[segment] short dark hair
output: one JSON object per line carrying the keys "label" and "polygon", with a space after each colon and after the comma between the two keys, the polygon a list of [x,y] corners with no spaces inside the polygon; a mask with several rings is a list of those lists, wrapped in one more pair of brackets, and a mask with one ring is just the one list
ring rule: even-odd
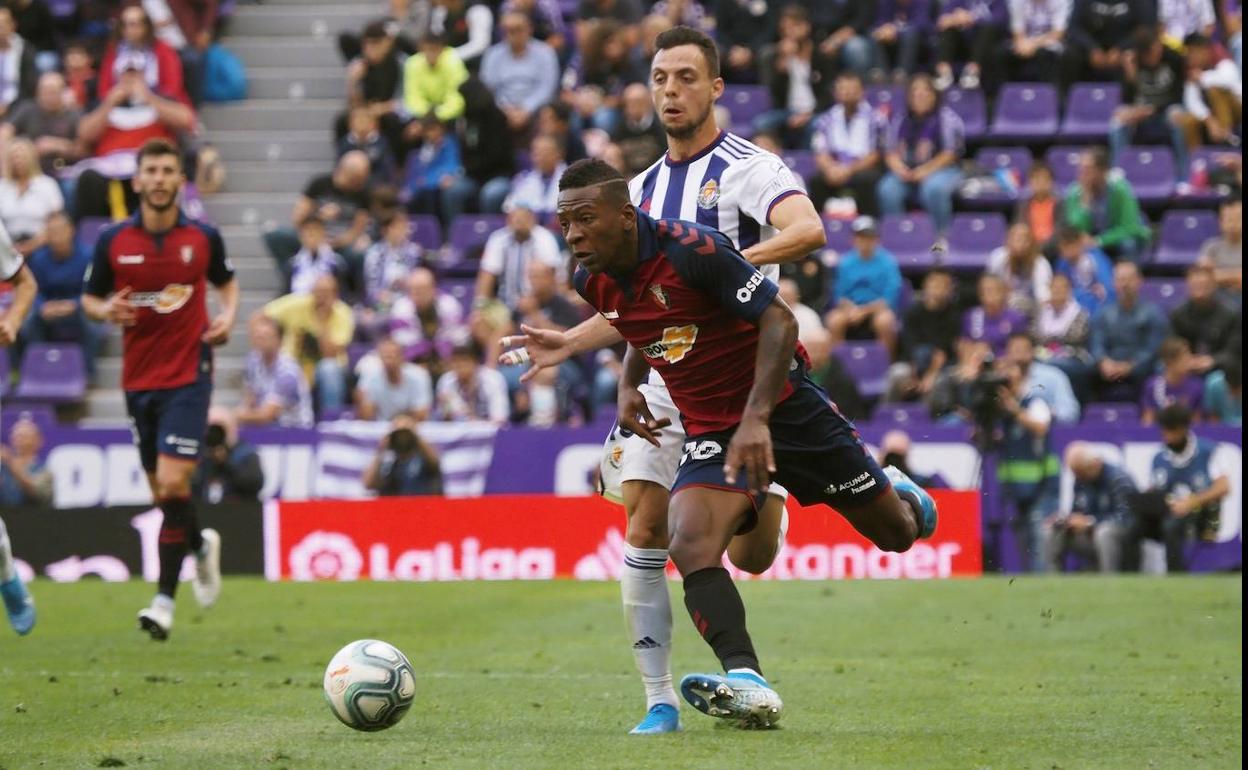
{"label": "short dark hair", "polygon": [[1212,45],[1212,40],[1207,36],[1198,32],[1192,32],[1183,39],[1184,48],[1203,47],[1208,47]]}
{"label": "short dark hair", "polygon": [[389,31],[387,25],[387,21],[383,19],[378,19],[367,24],[363,29],[361,36],[362,40],[369,41],[374,41],[389,38]]}
{"label": "short dark hair", "polygon": [[707,65],[711,79],[720,78],[720,63],[718,49],[713,39],[702,31],[686,26],[675,26],[659,34],[655,40],[655,51],[665,50],[685,45],[693,45],[699,48]]}
{"label": "short dark hair", "polygon": [[1026,341],[1028,345],[1034,348],[1036,343],[1034,338],[1029,331],[1017,330],[1010,333],[1007,338],[1007,344],[1017,339],[1021,339]]}
{"label": "short dark hair", "polygon": [[1242,205],[1242,198],[1238,196],[1232,196],[1222,200],[1219,204],[1218,209],[1220,212],[1230,207],[1238,205]]}
{"label": "short dark hair", "polygon": [[1177,360],[1185,353],[1190,351],[1190,347],[1188,343],[1184,338],[1173,336],[1164,339],[1158,349],[1158,357],[1163,363]]}
{"label": "short dark hair", "polygon": [[1084,153],[1089,157],[1097,168],[1103,171],[1109,171],[1111,167],[1111,163],[1109,153],[1105,148],[1099,147],[1089,147]]}
{"label": "short dark hair", "polygon": [[464,357],[471,358],[481,364],[483,355],[483,351],[475,340],[470,340],[458,344],[453,347],[451,351],[450,357]]}
{"label": "short dark hair", "polygon": [[808,9],[803,5],[796,3],[789,3],[782,7],[780,13],[780,17],[806,22],[810,22],[810,15]]}
{"label": "short dark hair", "polygon": [[846,69],[838,73],[835,80],[852,80],[856,81],[860,84],[864,84],[865,82],[862,75],[858,72],[851,69]]}
{"label": "short dark hair", "polygon": [[1179,403],[1173,403],[1162,408],[1158,414],[1158,425],[1165,430],[1177,430],[1190,428],[1193,419],[1191,410]]}
{"label": "short dark hair", "polygon": [[926,271],[924,278],[935,276],[942,276],[949,279],[951,282],[955,280],[954,275],[951,270],[941,267],[936,267],[936,268]]}
{"label": "short dark hair", "polygon": [[166,139],[160,138],[153,138],[145,142],[140,149],[137,156],[137,162],[140,166],[145,158],[150,157],[172,156],[176,158],[181,169],[182,165],[182,153],[173,143]]}
{"label": "short dark hair", "polygon": [[593,158],[587,158],[575,162],[566,169],[560,178],[558,188],[560,192],[571,189],[577,189],[606,183],[606,188],[623,188],[624,198],[628,197],[626,180],[618,171],[601,159]]}
{"label": "short dark hair", "polygon": [[1070,225],[1062,225],[1057,232],[1057,242],[1061,244],[1081,242],[1084,236],[1082,231],[1075,227]]}
{"label": "short dark hair", "polygon": [[1052,178],[1054,176],[1052,168],[1043,162],[1035,162],[1031,167],[1028,172],[1029,175],[1041,172],[1047,174]]}
{"label": "short dark hair", "polygon": [[1133,47],[1137,55],[1141,56],[1151,51],[1155,45],[1161,41],[1160,35],[1156,29],[1146,26],[1138,28],[1133,36]]}

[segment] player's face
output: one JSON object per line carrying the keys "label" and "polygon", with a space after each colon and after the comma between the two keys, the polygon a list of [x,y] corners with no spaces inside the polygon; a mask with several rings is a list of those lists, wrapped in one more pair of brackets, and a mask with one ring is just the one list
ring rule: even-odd
{"label": "player's face", "polygon": [[696,45],[684,45],[658,51],[653,59],[650,80],[652,98],[655,110],[668,136],[680,139],[692,137],[712,117],[714,102],[723,92],[723,81],[719,78],[711,78],[705,57]]}
{"label": "player's face", "polygon": [[622,267],[627,255],[620,254],[624,239],[632,219],[632,206],[613,205],[604,198],[603,187],[599,186],[560,191],[557,211],[560,228],[569,247],[578,263],[590,273],[597,274],[614,267]]}
{"label": "player's face", "polygon": [[184,181],[184,177],[179,158],[173,155],[150,155],[144,157],[134,178],[135,189],[143,204],[157,211],[163,211],[175,205],[178,193]]}

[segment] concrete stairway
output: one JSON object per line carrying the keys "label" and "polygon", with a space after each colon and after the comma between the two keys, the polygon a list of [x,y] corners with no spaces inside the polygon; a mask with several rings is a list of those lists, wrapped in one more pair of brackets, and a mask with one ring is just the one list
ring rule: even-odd
{"label": "concrete stairway", "polygon": [[[200,112],[206,142],[217,148],[226,164],[227,180],[223,191],[204,199],[209,219],[220,228],[242,289],[239,323],[229,344],[217,352],[216,403],[237,403],[247,346],[245,318],[281,291],[280,280],[260,238],[267,228],[287,223],[297,195],[312,176],[330,171],[333,161],[332,122],[345,103],[345,69],[335,39],[340,30],[359,30],[366,22],[381,15],[383,3],[364,0],[265,0],[264,4],[241,4],[231,20],[225,46],[239,55],[247,67],[249,99],[229,105],[205,105]],[[120,385],[120,336],[114,331],[105,346],[94,389],[88,395],[87,416],[93,424],[124,421],[125,411]]]}

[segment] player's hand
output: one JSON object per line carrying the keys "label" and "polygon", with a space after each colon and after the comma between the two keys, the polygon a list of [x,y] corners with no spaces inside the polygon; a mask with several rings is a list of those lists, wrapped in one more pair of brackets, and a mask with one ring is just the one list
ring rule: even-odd
{"label": "player's hand", "polygon": [[1176,517],[1183,518],[1194,512],[1195,508],[1194,499],[1190,497],[1178,499],[1173,499],[1169,501],[1169,506],[1172,514]]}
{"label": "player's hand", "polygon": [[522,324],[520,328],[523,334],[501,337],[500,344],[504,351],[497,360],[503,365],[520,365],[531,362],[531,366],[521,377],[521,383],[527,382],[539,373],[543,369],[559,365],[571,356],[571,349],[566,334],[561,331],[542,329]]}
{"label": "player's hand", "polygon": [[618,412],[617,419],[619,427],[623,430],[631,431],[656,447],[660,446],[658,438],[661,434],[661,429],[669,426],[672,422],[667,418],[655,419],[644,397],[638,389],[621,386],[618,395]]}
{"label": "player's hand", "polygon": [[776,470],[768,423],[762,420],[746,416],[742,420],[728,446],[723,470],[726,482],[735,486],[738,469],[744,466],[749,491],[755,493],[765,492],[769,485],[771,476]]}
{"label": "player's hand", "polygon": [[214,346],[224,345],[228,342],[232,328],[234,324],[234,318],[223,313],[214,318],[208,329],[202,336],[202,340],[207,344]]}
{"label": "player's hand", "polygon": [[6,317],[0,319],[0,348],[14,344],[16,341],[19,330],[16,321],[10,318],[6,314]]}
{"label": "player's hand", "polygon": [[131,305],[128,298],[132,290],[128,285],[114,294],[108,301],[106,315],[109,322],[122,326],[133,326],[137,319],[137,313],[133,305]]}

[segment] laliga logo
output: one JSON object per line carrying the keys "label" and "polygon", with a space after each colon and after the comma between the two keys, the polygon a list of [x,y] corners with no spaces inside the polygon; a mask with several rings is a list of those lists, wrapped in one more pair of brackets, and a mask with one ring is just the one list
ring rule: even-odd
{"label": "laliga logo", "polygon": [[359,578],[363,563],[363,557],[350,537],[341,533],[317,531],[311,533],[290,550],[289,560],[291,575],[294,580],[307,581],[322,579],[353,580]]}
{"label": "laliga logo", "polygon": [[374,580],[439,581],[476,580],[547,580],[555,577],[555,552],[549,548],[481,548],[477,538],[467,537],[456,546],[448,542],[437,542],[429,549],[413,548],[391,553],[392,543],[375,542],[368,546],[365,555],[349,535],[336,532],[314,531],[291,548],[288,558],[291,579],[299,581],[330,580],[350,581],[365,577]]}

